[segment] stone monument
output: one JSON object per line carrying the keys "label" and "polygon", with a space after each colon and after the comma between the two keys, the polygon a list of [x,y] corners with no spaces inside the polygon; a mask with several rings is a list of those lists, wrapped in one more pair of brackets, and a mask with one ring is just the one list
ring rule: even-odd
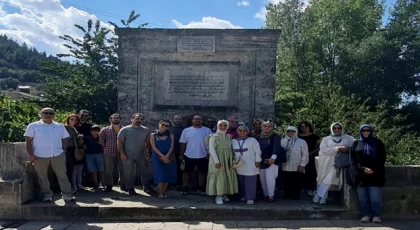
{"label": "stone monument", "polygon": [[226,119],[233,114],[241,121],[251,124],[254,117],[259,117],[265,119],[273,119],[275,110],[274,98],[275,90],[275,82],[278,30],[251,29],[147,29],[121,28],[116,31],[119,38],[119,52],[118,110],[126,122],[135,111],[145,114],[145,125],[155,128],[159,120],[164,119],[170,120],[174,114],[182,114],[188,121],[192,115],[197,113],[218,119]]}

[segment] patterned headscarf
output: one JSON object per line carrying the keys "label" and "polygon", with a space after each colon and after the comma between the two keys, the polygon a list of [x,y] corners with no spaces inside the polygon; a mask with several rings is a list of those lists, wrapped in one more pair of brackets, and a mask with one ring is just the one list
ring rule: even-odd
{"label": "patterned headscarf", "polygon": [[263,130],[261,133],[260,137],[263,138],[267,138],[271,137],[274,133],[273,131],[274,127],[274,124],[270,121],[263,121],[262,124],[262,126],[266,125],[270,125],[271,127],[270,131],[267,133],[266,134]]}

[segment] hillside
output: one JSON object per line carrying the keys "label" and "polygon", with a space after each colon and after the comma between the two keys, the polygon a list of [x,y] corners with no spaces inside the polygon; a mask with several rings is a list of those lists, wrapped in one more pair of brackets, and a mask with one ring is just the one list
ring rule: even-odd
{"label": "hillside", "polygon": [[45,52],[38,52],[35,48],[31,48],[24,44],[21,45],[4,35],[0,35],[0,89],[5,90],[11,88],[15,90],[18,84],[38,83],[42,82],[44,78],[43,75],[48,74],[40,68],[39,63],[43,61],[52,61],[57,62],[61,61],[57,57],[47,56]]}

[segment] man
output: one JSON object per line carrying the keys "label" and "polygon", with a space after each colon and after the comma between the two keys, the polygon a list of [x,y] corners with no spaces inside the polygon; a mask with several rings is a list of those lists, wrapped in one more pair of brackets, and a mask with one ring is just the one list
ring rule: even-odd
{"label": "man", "polygon": [[199,172],[199,187],[197,192],[200,194],[205,194],[204,186],[206,180],[208,165],[207,157],[208,157],[205,141],[205,137],[213,133],[210,129],[202,125],[203,121],[203,117],[199,115],[194,115],[192,121],[193,126],[188,128],[184,129],[181,135],[180,142],[180,160],[185,162],[185,166],[183,176],[182,192],[181,195],[188,195],[188,185],[190,177],[190,173],[194,172],[196,165]]}
{"label": "man", "polygon": [[104,182],[106,187],[105,190],[107,192],[111,192],[113,187],[113,174],[115,165],[117,165],[119,176],[118,183],[121,191],[127,191],[124,181],[124,174],[123,163],[121,159],[120,153],[117,146],[117,136],[119,132],[122,128],[121,121],[121,116],[118,114],[112,114],[109,118],[110,125],[102,129],[99,135],[99,143],[103,146],[104,152],[105,177]]}
{"label": "man", "polygon": [[50,165],[55,173],[59,183],[60,188],[62,192],[62,197],[66,202],[74,200],[72,195],[71,188],[66,172],[66,159],[67,139],[69,135],[63,124],[55,122],[53,121],[55,112],[52,108],[43,108],[40,112],[41,120],[29,124],[24,135],[25,136],[26,148],[30,161],[34,167],[38,177],[38,180],[43,197],[43,201],[52,201],[53,192],[50,189],[50,183],[48,179],[48,169]]}
{"label": "man", "polygon": [[173,126],[169,127],[169,131],[173,134],[174,134],[174,151],[177,161],[177,177],[178,175],[177,187],[181,187],[182,183],[182,179],[181,162],[179,159],[180,157],[180,144],[179,142],[182,132],[185,128],[186,127],[182,125],[183,117],[180,115],[174,115],[173,118]]}
{"label": "man", "polygon": [[77,130],[79,134],[83,134],[84,137],[91,135],[91,130],[92,124],[88,122],[89,118],[89,113],[87,110],[81,109],[78,115],[80,119],[80,126],[76,127]]}
{"label": "man", "polygon": [[205,123],[206,128],[207,126],[214,134],[217,130],[216,123],[216,120],[214,118],[211,117],[207,118],[207,119]]}
{"label": "man", "polygon": [[232,116],[231,117],[230,116],[228,120],[229,122],[229,128],[226,133],[227,134],[231,135],[232,139],[236,139],[238,136],[238,135],[236,131],[238,126],[238,121],[236,117]]}
{"label": "man", "polygon": [[137,195],[137,194],[134,188],[134,182],[133,167],[135,163],[140,171],[144,192],[149,193],[151,190],[150,180],[151,176],[148,169],[148,160],[150,157],[149,151],[150,149],[150,132],[148,128],[142,125],[144,119],[144,115],[139,113],[135,113],[131,119],[132,124],[122,128],[118,134],[118,149],[120,153],[124,168],[125,183],[130,196],[131,195]]}

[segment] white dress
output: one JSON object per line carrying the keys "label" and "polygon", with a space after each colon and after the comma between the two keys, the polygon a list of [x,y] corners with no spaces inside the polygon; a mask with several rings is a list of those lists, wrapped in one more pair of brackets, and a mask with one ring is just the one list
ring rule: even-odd
{"label": "white dress", "polygon": [[343,177],[341,172],[339,175],[337,178],[337,170],[334,165],[335,160],[338,150],[338,146],[351,147],[355,139],[351,136],[347,135],[343,135],[342,137],[336,137],[328,136],[322,139],[320,146],[318,161],[317,174],[318,194],[322,197],[330,190],[340,190],[343,183]]}

